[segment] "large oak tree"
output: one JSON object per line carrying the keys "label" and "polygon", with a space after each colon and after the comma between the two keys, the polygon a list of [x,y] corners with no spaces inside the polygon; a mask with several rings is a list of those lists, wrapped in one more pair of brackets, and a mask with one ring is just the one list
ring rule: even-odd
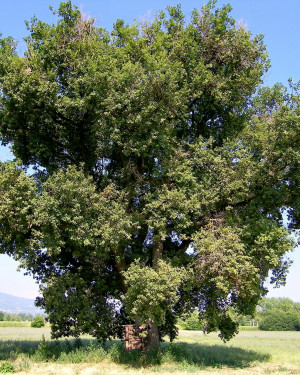
{"label": "large oak tree", "polygon": [[[284,283],[288,262],[283,255],[295,245],[287,234],[299,225],[299,150],[300,140],[298,87],[293,84],[293,95],[281,85],[261,89],[262,79],[269,65],[262,36],[254,36],[242,25],[237,25],[230,15],[230,5],[217,10],[212,0],[199,11],[194,11],[188,24],[178,5],[160,13],[150,22],[128,25],[117,19],[112,32],[96,27],[93,20],[85,19],[69,0],[59,5],[57,24],[48,24],[33,18],[28,24],[27,50],[24,56],[17,55],[15,40],[7,38],[0,40],[0,136],[3,144],[10,144],[18,162],[0,163],[0,251],[14,257],[40,284],[42,296],[37,303],[47,311],[54,337],[89,333],[101,340],[122,333],[122,324],[136,320],[138,325],[150,324],[152,340],[166,333],[175,338],[177,316],[195,310],[204,321],[206,332],[218,328],[223,339],[229,339],[237,330],[236,322],[231,318],[230,311],[251,315],[259,300],[266,292],[265,282],[271,270],[273,284]],[[283,212],[288,216],[289,229],[283,229]],[[35,173],[25,174],[30,165]]]}

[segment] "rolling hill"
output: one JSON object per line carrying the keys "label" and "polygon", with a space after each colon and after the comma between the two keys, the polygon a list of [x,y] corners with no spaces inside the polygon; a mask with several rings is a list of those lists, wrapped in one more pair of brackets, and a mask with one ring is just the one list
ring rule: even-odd
{"label": "rolling hill", "polygon": [[43,313],[43,311],[35,306],[34,303],[34,299],[23,298],[0,292],[0,311],[2,311],[8,313],[28,313],[34,315]]}

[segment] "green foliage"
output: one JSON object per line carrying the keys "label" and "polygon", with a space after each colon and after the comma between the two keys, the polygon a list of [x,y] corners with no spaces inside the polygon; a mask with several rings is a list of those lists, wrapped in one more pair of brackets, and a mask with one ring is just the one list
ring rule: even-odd
{"label": "green foliage", "polygon": [[294,302],[288,298],[263,298],[258,307],[259,326],[261,330],[272,331],[300,331],[300,304]]}
{"label": "green foliage", "polygon": [[2,320],[7,321],[15,321],[21,322],[19,321],[25,322],[30,321],[34,318],[33,317],[31,314],[27,313],[17,313],[19,314],[13,313],[2,313],[0,311],[0,320],[1,322],[1,314],[2,314],[3,318]]}
{"label": "green foliage", "polygon": [[79,340],[65,341],[46,341],[44,335],[42,339],[37,348],[31,348],[29,352],[30,356],[30,360],[37,362],[55,362],[63,364],[74,363],[98,363],[107,357],[107,351],[100,344],[88,339],[87,343],[83,343]]}
{"label": "green foliage", "polygon": [[99,345],[91,344],[86,347],[80,348],[78,348],[74,351],[70,351],[69,353],[63,352],[60,355],[57,361],[60,363],[78,363],[83,362],[94,363],[98,363],[102,361],[103,359],[107,358],[107,353],[103,347]]}
{"label": "green foliage", "polygon": [[260,329],[267,331],[300,331],[300,317],[299,313],[293,312],[287,312],[280,310],[273,309],[269,312],[262,315],[260,322]]}
{"label": "green foliage", "polygon": [[83,171],[71,166],[66,171],[62,170],[52,176],[44,183],[42,193],[35,201],[35,216],[33,224],[41,230],[35,231],[31,246],[38,249],[42,246],[47,248],[48,255],[59,260],[62,251],[65,247],[67,240],[73,249],[74,257],[82,261],[93,256],[107,257],[105,253],[110,251],[127,235],[126,226],[131,224],[126,217],[122,203],[122,198],[113,185],[108,185],[101,193],[97,192],[96,187],[92,182],[92,178],[84,175]]}
{"label": "green foliage", "polygon": [[56,355],[56,351],[53,350],[54,347],[56,350],[55,346],[51,345],[48,344],[45,339],[44,335],[42,336],[42,340],[39,344],[37,349],[34,354],[34,360],[40,362],[44,361],[46,362],[52,359],[52,360],[55,359]]}
{"label": "green foliage", "polygon": [[17,259],[20,259],[24,250],[28,245],[27,237],[30,229],[33,205],[33,200],[36,194],[37,188],[33,180],[29,177],[13,162],[4,163],[0,162],[0,192],[1,196],[0,205],[0,220],[2,225],[0,226],[1,246],[1,252],[10,254],[14,254]]}
{"label": "green foliage", "polygon": [[[218,9],[212,0],[199,11],[194,11],[190,22],[186,22],[180,7],[168,7],[166,13],[160,11],[153,21],[130,25],[119,19],[111,32],[96,27],[94,20],[86,20],[68,0],[59,5],[56,24],[48,24],[33,17],[28,24],[27,49],[24,56],[18,56],[13,38],[0,39],[0,138],[3,145],[10,144],[18,162],[0,163],[0,249],[21,261],[21,266],[40,283],[42,295],[36,303],[46,311],[51,323],[53,337],[76,336],[86,332],[103,341],[113,336],[123,337],[123,325],[138,317],[144,323],[150,320],[158,324],[160,333],[176,337],[176,318],[198,308],[206,332],[221,329],[220,337],[227,340],[237,332],[237,325],[231,314],[253,314],[259,300],[267,291],[264,283],[271,270],[273,283],[283,285],[289,262],[284,255],[296,245],[289,235],[291,230],[299,227],[300,211],[300,154],[299,87],[291,82],[293,94],[281,85],[257,90],[269,65],[262,35],[254,36],[230,16],[230,5]],[[282,229],[283,211],[289,216],[289,230]],[[32,177],[25,173],[30,164],[35,169]]]}
{"label": "green foliage", "polygon": [[202,323],[199,319],[199,315],[195,310],[191,315],[183,319],[179,319],[178,322],[180,329],[187,330],[198,331],[203,330],[203,321]]}
{"label": "green foliage", "polygon": [[141,351],[131,351],[129,355],[128,356],[126,352],[123,345],[121,343],[117,344],[113,344],[110,348],[108,353],[110,358],[113,362],[119,363],[124,361],[124,357],[127,358],[125,357],[129,358],[127,360],[131,362],[135,362],[140,359],[141,355]]}
{"label": "green foliage", "polygon": [[36,315],[31,322],[31,327],[38,328],[44,327],[45,325],[45,321],[43,317],[39,315]]}
{"label": "green foliage", "polygon": [[299,312],[300,314],[300,304],[299,302],[295,302],[288,298],[276,298],[272,297],[274,298],[263,298],[259,303],[258,311],[263,314],[265,312],[273,310],[280,310],[286,312]]}
{"label": "green foliage", "polygon": [[187,277],[187,273],[185,269],[172,267],[164,261],[160,261],[155,269],[146,266],[141,266],[140,261],[133,262],[126,272],[125,276],[127,291],[124,301],[125,307],[128,313],[133,318],[138,317],[141,324],[145,324],[150,321],[154,322],[158,326],[164,324],[166,311],[172,308],[177,302],[179,297],[177,293],[177,289],[180,284],[185,282]]}
{"label": "green foliage", "polygon": [[4,361],[2,362],[0,362],[0,373],[14,373],[15,371],[13,366],[10,362]]}
{"label": "green foliage", "polygon": [[0,322],[12,322],[16,323],[21,322],[27,322],[32,321],[33,317],[31,314],[25,313],[17,313],[19,314],[13,313],[9,313],[1,312],[0,310]]}
{"label": "green foliage", "polygon": [[142,352],[137,350],[135,351],[125,351],[123,344],[114,344],[110,347],[108,351],[108,355],[111,360],[116,363],[120,363],[132,365],[136,367],[140,367],[160,365],[164,363],[184,362],[190,357],[185,344],[179,343],[175,344],[169,344],[161,348],[157,348]]}

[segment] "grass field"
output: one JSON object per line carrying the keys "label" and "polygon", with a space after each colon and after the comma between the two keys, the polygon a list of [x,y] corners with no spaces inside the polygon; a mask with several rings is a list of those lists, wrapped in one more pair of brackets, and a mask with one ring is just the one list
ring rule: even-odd
{"label": "grass field", "polygon": [[32,322],[26,321],[0,321],[0,328],[5,327],[30,327],[31,323]]}
{"label": "grass field", "polygon": [[99,345],[93,340],[84,336],[81,341],[69,340],[50,341],[50,328],[35,329],[28,327],[0,328],[0,369],[12,365],[18,374],[75,375],[142,374],[151,375],[158,374],[187,374],[194,373],[204,375],[254,375],[300,374],[300,332],[281,332],[241,331],[239,335],[229,342],[225,344],[218,338],[216,332],[205,336],[202,332],[188,331],[181,331],[179,337],[174,344],[164,343],[160,352],[144,354],[137,352],[126,353],[118,341],[111,342],[104,346]]}

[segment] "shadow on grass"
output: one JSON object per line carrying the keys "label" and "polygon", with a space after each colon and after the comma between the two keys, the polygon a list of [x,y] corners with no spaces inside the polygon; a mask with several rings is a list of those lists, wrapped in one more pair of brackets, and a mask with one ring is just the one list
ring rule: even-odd
{"label": "shadow on grass", "polygon": [[0,361],[7,360],[15,360],[18,356],[23,355],[30,355],[34,353],[37,349],[39,344],[40,344],[40,341],[31,341],[23,340],[17,341],[11,340],[7,340],[5,341],[0,341]]}
{"label": "shadow on grass", "polygon": [[160,349],[146,352],[136,351],[128,352],[124,350],[123,344],[119,341],[111,341],[104,345],[98,343],[92,339],[85,339],[83,340],[62,340],[50,342],[45,340],[39,341],[28,341],[24,340],[16,341],[0,341],[0,360],[15,360],[20,357],[27,358],[35,362],[79,363],[99,363],[106,358],[113,362],[136,368],[152,366],[158,366],[164,364],[174,364],[176,367],[201,369],[208,367],[222,368],[223,366],[235,368],[244,368],[249,366],[254,362],[264,362],[269,360],[269,355],[234,347],[227,347],[220,345],[210,345],[194,343],[186,343],[162,344]]}
{"label": "shadow on grass", "polygon": [[[233,347],[227,347],[220,345],[214,344],[216,345],[197,344],[199,343],[190,344],[181,343],[177,344],[185,347],[186,356],[192,364],[196,364],[205,367],[209,366],[216,367],[221,367],[225,366],[237,368],[242,368],[250,366],[254,362],[265,362],[270,359],[270,355],[261,353],[251,350],[246,350],[241,348]],[[178,360],[182,362],[182,357],[179,356]],[[175,356],[175,360],[177,360],[176,355]]]}
{"label": "shadow on grass", "polygon": [[110,351],[111,359],[118,363],[128,365],[134,367],[142,367],[165,364],[176,364],[180,367],[187,368],[203,369],[206,367],[223,368],[221,367],[243,368],[248,367],[254,362],[264,362],[270,360],[270,355],[234,347],[226,347],[219,345],[213,345],[182,343],[177,343],[173,344],[163,344],[160,349],[147,352],[134,351],[132,352],[126,352],[121,344],[113,345]]}
{"label": "shadow on grass", "polygon": [[34,361],[46,361],[46,362],[58,360],[60,357],[64,357],[71,353],[85,352],[83,353],[91,352],[103,347],[94,340],[93,339],[75,340],[77,339],[65,340],[46,341],[43,337],[42,340],[0,340],[0,360],[16,360],[18,357],[23,356],[28,357]]}

